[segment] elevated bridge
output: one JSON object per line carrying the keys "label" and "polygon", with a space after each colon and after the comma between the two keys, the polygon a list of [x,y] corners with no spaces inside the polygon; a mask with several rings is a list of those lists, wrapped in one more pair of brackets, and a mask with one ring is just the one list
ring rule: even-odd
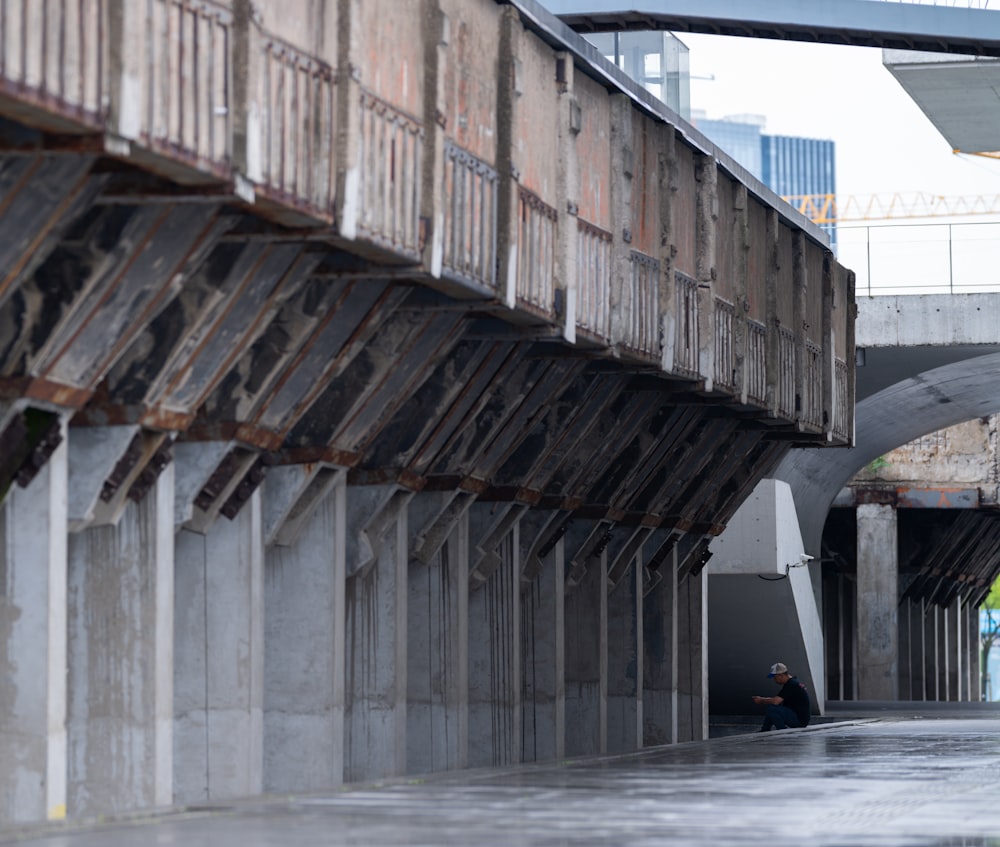
{"label": "elevated bridge", "polygon": [[706,736],[705,605],[706,550],[745,497],[795,446],[844,447],[853,441],[853,275],[833,259],[824,235],[533,3],[480,0],[216,2],[212,0],[22,0],[6,4],[0,28],[0,538],[0,822],[101,815],[151,806],[308,789],[417,772],[557,758]]}

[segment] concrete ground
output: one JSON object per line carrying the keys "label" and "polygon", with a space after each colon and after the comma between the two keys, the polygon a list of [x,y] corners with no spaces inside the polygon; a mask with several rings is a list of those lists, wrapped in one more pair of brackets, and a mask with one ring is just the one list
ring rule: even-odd
{"label": "concrete ground", "polygon": [[627,755],[584,759],[491,771],[479,770],[292,797],[272,797],[147,814],[120,821],[0,831],[0,842],[50,847],[122,847],[126,845],[184,845],[190,847],[260,847],[416,845],[434,846],[554,845],[779,845],[1000,845],[1000,709],[994,704],[944,707],[932,704],[856,704],[851,708],[833,709],[825,721],[803,730],[731,735]]}

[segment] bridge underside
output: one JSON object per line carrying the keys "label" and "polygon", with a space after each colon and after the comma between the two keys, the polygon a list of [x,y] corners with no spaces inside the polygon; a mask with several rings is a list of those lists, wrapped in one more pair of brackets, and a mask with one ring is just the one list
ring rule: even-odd
{"label": "bridge underside", "polygon": [[[0,102],[0,514],[0,764],[0,815],[0,822],[107,813],[456,768],[577,755],[706,737],[705,575],[708,547],[749,492],[795,445],[841,446],[851,441],[853,276],[834,262],[822,234],[636,89],[611,86],[613,71],[569,50],[574,34],[490,0],[329,2],[314,20],[314,2],[151,4],[89,2],[103,27],[86,25],[77,2],[54,2],[44,20],[32,2],[18,6],[27,52],[8,31]],[[66,43],[62,66],[46,48]]]}

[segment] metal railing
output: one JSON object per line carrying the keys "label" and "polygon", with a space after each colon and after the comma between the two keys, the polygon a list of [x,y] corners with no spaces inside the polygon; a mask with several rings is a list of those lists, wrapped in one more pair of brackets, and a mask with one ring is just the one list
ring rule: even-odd
{"label": "metal railing", "polygon": [[836,436],[845,439],[849,438],[851,426],[850,411],[852,407],[850,401],[848,380],[849,376],[847,362],[837,358],[834,363],[834,376],[835,380],[834,393],[833,431]]}
{"label": "metal railing", "polygon": [[464,280],[472,281],[492,289],[496,288],[496,235],[498,174],[492,167],[448,140],[445,144],[444,157],[443,196],[445,203],[445,214],[443,240],[443,267],[446,274]]}
{"label": "metal railing", "polygon": [[697,281],[679,272],[676,272],[675,320],[676,324],[674,358],[674,371],[689,376],[697,376],[699,372],[699,331],[698,324],[699,310]]}
{"label": "metal railing", "polygon": [[731,390],[735,388],[735,376],[736,364],[734,338],[734,327],[736,311],[735,305],[716,297],[715,302],[715,320],[714,381],[717,386]]}
{"label": "metal railing", "polygon": [[336,81],[333,68],[274,38],[268,37],[263,42],[263,66],[262,77],[264,114],[261,123],[261,177],[266,186],[296,204],[305,204],[325,214],[332,213],[334,194],[335,87]]}
{"label": "metal railing", "polygon": [[577,312],[577,326],[605,339],[610,336],[610,292],[612,235],[578,218],[577,259],[577,283],[578,287]]}
{"label": "metal railing", "polygon": [[622,303],[626,313],[624,345],[630,350],[659,358],[659,312],[658,291],[660,271],[660,262],[635,250],[629,255],[630,269],[626,282],[627,289]]}
{"label": "metal railing", "polygon": [[813,342],[807,341],[803,353],[803,393],[801,415],[804,424],[815,427],[821,427],[823,420],[823,384],[822,371],[823,353],[822,348]]}
{"label": "metal railing", "polygon": [[777,415],[791,420],[795,419],[797,411],[796,394],[795,342],[794,333],[789,329],[783,326],[778,326],[776,330],[778,334],[779,369],[777,391]]}
{"label": "metal railing", "polygon": [[155,0],[149,5],[146,26],[146,48],[143,66],[146,113],[142,133],[146,143],[173,156],[190,159],[203,166],[218,168],[231,160],[230,101],[231,46],[232,13],[222,5],[206,0]]}
{"label": "metal railing", "polygon": [[749,399],[761,405],[767,404],[767,375],[766,360],[767,342],[765,325],[753,320],[747,320],[747,352],[746,356],[747,378],[747,394]]}
{"label": "metal railing", "polygon": [[974,222],[887,224],[837,227],[833,247],[839,262],[855,271],[857,295],[967,293],[1000,291],[1000,222]]}
{"label": "metal railing", "polygon": [[517,298],[520,302],[533,306],[548,315],[553,310],[557,213],[555,209],[547,205],[536,195],[524,187],[518,186]]}
{"label": "metal railing", "polygon": [[20,98],[48,107],[55,106],[59,112],[92,124],[100,124],[105,115],[106,54],[108,29],[106,0],[4,0],[0,5],[0,79],[2,86]]}
{"label": "metal railing", "polygon": [[361,115],[360,187],[358,231],[374,243],[407,255],[415,260],[419,258],[422,246],[419,220],[420,204],[421,167],[423,154],[424,132],[420,122],[366,91],[362,91],[359,104]]}

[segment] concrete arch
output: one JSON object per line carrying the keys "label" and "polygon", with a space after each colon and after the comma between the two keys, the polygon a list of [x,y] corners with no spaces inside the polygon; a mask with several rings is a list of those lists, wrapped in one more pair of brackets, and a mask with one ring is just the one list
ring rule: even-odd
{"label": "concrete arch", "polygon": [[864,364],[857,368],[857,397],[854,448],[825,451],[794,451],[781,462],[774,476],[791,486],[806,551],[818,557],[822,530],[831,504],[842,487],[863,467],[877,457],[922,435],[1000,410],[1000,348],[996,327],[1000,326],[1000,295],[994,294],[877,297],[858,300],[857,345]]}

